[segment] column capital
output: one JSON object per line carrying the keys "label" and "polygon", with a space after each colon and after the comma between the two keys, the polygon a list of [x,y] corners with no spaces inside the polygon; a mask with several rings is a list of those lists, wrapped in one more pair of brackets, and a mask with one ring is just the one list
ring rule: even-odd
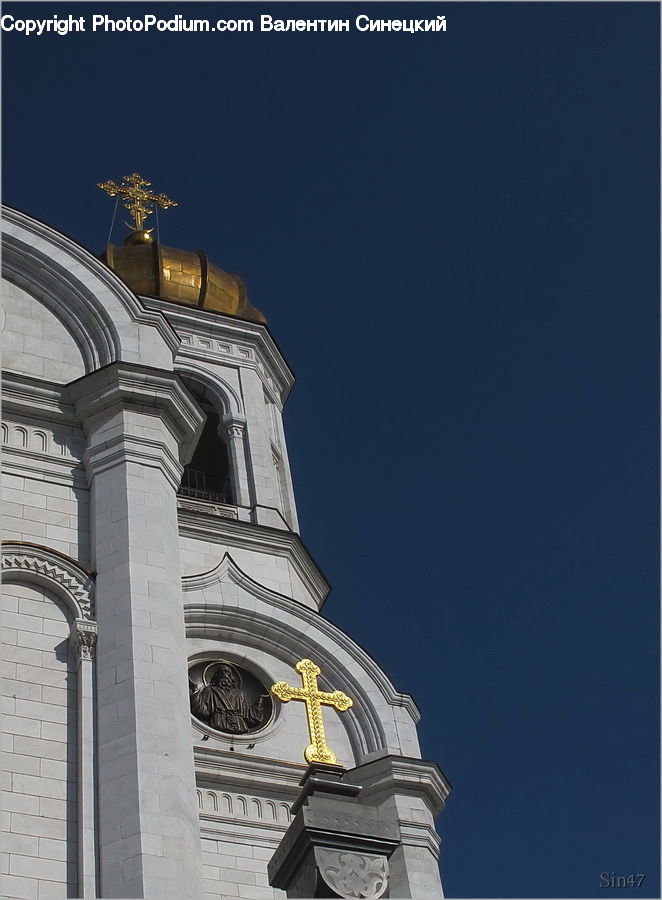
{"label": "column capital", "polygon": [[204,414],[175,373],[136,364],[117,362],[92,372],[69,385],[68,390],[78,415],[85,424],[101,413],[114,407],[127,405],[150,412],[159,411],[172,431],[180,447],[180,457],[186,459],[188,450],[192,451],[200,435],[205,419]]}
{"label": "column capital", "polygon": [[84,660],[91,660],[93,659],[97,636],[97,624],[89,620],[77,618],[74,621],[70,636],[70,640],[78,659],[79,663]]}
{"label": "column capital", "polygon": [[223,416],[219,430],[222,438],[225,435],[230,438],[243,438],[246,427],[246,416],[234,413],[230,413]]}
{"label": "column capital", "polygon": [[68,389],[78,417],[82,419],[88,442],[84,460],[89,477],[123,460],[160,467],[176,490],[181,480],[183,468],[192,455],[205,422],[205,415],[175,374],[136,364],[121,362],[109,365],[73,382]]}
{"label": "column capital", "polygon": [[239,506],[249,507],[253,505],[247,469],[245,440],[246,432],[246,418],[243,414],[227,413],[222,418],[218,431],[221,438],[226,439],[230,456],[233,481],[235,503]]}

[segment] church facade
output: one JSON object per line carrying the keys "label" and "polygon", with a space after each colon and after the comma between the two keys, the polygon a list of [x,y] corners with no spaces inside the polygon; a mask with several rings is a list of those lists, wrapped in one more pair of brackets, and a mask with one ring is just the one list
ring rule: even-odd
{"label": "church facade", "polygon": [[416,731],[418,711],[411,697],[398,691],[372,658],[319,612],[330,587],[301,540],[281,416],[294,377],[239,278],[212,265],[204,254],[164,248],[138,227],[123,247],[109,246],[101,259],[56,230],[14,209],[3,210],[3,710],[2,897],[36,899],[61,897],[242,898],[253,900],[292,897],[442,897],[435,819],[451,789],[436,764],[421,760]]}

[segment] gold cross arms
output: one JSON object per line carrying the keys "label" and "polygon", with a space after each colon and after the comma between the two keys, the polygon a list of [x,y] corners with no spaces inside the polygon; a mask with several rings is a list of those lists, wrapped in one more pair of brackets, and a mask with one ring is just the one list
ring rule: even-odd
{"label": "gold cross arms", "polygon": [[304,752],[307,763],[319,762],[333,765],[337,764],[335,755],[326,744],[321,705],[329,705],[340,711],[345,711],[353,705],[353,701],[341,691],[323,692],[318,689],[317,678],[321,673],[321,669],[310,659],[303,659],[294,666],[302,678],[303,688],[293,687],[283,681],[274,684],[270,689],[271,694],[283,702],[298,700],[305,702],[311,743]]}
{"label": "gold cross arms", "polygon": [[153,210],[157,205],[164,209],[178,205],[177,203],[169,198],[164,194],[156,194],[146,189],[152,184],[138,174],[134,173],[123,178],[123,183],[119,186],[113,181],[106,181],[97,185],[112,197],[118,195],[125,200],[124,204],[134,219],[133,229],[138,232],[143,232],[146,217],[151,214]]}

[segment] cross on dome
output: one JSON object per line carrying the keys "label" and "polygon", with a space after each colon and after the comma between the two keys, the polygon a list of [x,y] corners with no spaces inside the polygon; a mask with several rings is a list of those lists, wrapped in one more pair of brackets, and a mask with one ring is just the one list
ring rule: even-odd
{"label": "cross on dome", "polygon": [[146,219],[157,205],[164,209],[179,205],[162,193],[158,195],[146,189],[152,184],[137,173],[123,177],[123,184],[119,185],[110,180],[97,185],[112,197],[119,195],[125,200],[124,207],[128,209],[134,220],[133,225],[125,224],[136,232],[143,232],[147,235],[153,229],[145,230],[144,225]]}

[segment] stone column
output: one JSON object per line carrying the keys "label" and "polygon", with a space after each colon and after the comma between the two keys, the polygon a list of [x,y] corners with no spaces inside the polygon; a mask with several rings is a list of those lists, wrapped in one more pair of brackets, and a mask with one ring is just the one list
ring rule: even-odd
{"label": "stone column", "polygon": [[97,896],[96,836],[96,810],[95,793],[96,789],[94,768],[95,758],[94,723],[94,651],[97,635],[96,623],[83,619],[76,619],[71,632],[71,642],[77,658],[78,677],[77,690],[77,716],[78,720],[77,763],[78,823],[78,893],[81,898],[93,898]]}
{"label": "stone column", "polygon": [[238,506],[249,507],[253,505],[251,498],[246,460],[245,443],[245,433],[246,419],[233,414],[223,416],[222,424],[219,430],[220,439],[226,439],[229,452],[231,469],[233,477],[234,503]]}
{"label": "stone column", "polygon": [[70,391],[88,438],[84,460],[91,491],[92,554],[96,577],[97,653],[97,749],[100,893],[101,897],[196,898],[202,897],[200,843],[192,749],[176,504],[176,491],[183,469],[202,427],[204,416],[174,374],[137,365],[114,363],[71,384]]}

